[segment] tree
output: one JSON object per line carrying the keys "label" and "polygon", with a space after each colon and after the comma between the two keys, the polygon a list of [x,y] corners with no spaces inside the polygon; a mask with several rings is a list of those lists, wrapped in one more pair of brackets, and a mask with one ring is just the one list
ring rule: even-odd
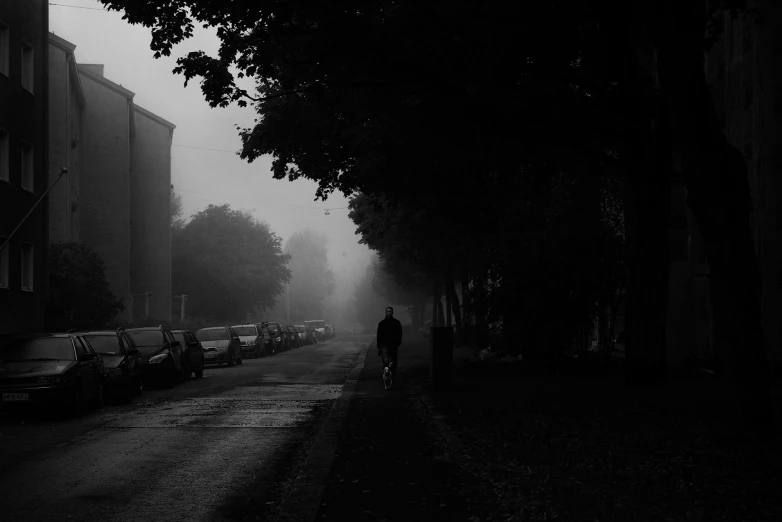
{"label": "tree", "polygon": [[85,243],[69,242],[55,242],[50,245],[49,250],[50,289],[51,295],[50,315],[47,327],[50,331],[62,331],[73,328],[80,329],[92,329],[103,328],[110,320],[124,309],[123,302],[111,292],[105,273],[105,265],[97,252]]}
{"label": "tree", "polygon": [[663,98],[671,113],[670,128],[676,148],[682,156],[688,206],[692,211],[704,240],[714,312],[714,329],[717,351],[723,357],[720,372],[733,397],[743,425],[768,431],[772,423],[770,380],[761,312],[761,278],[750,225],[751,203],[746,161],[742,153],[727,140],[706,78],[704,65],[705,53],[722,34],[726,14],[752,16],[758,13],[748,10],[744,0],[705,1],[680,3],[664,0],[649,21],[650,33],[659,57],[658,71]]}
{"label": "tree", "polygon": [[184,226],[182,199],[180,194],[178,194],[171,188],[170,195],[170,221],[172,230],[181,230]]}
{"label": "tree", "polygon": [[334,288],[334,275],[328,264],[326,238],[325,234],[319,234],[307,228],[292,235],[286,243],[285,248],[286,254],[290,256],[289,268],[291,272],[291,280],[288,288],[290,304],[291,321],[295,321],[311,319],[325,319],[329,312],[325,305]]}
{"label": "tree", "polygon": [[355,314],[355,320],[361,325],[365,332],[375,333],[378,322],[382,319],[382,310],[389,304],[385,298],[377,293],[373,287],[372,282],[375,276],[377,265],[377,259],[375,256],[367,266],[361,279],[357,285],[353,296],[350,302]]}
{"label": "tree", "polygon": [[257,221],[248,211],[232,210],[229,205],[209,205],[206,209],[194,215],[184,227],[172,237],[172,263],[174,292],[188,294],[188,314],[220,321],[240,321],[249,313],[274,307],[275,298],[284,292],[284,286],[291,278],[290,270],[285,266],[290,257],[282,252],[280,238],[270,230],[268,223]]}
{"label": "tree", "polygon": [[[124,10],[126,20],[152,28],[152,48],[158,56],[170,54],[172,46],[191,36],[194,22],[217,27],[221,45],[217,58],[198,51],[178,60],[176,71],[189,80],[201,77],[203,94],[212,106],[252,102],[259,116],[253,128],[239,129],[243,142],[241,157],[249,161],[272,153],[275,179],[306,177],[320,184],[316,197],[324,198],[334,189],[423,210],[434,219],[425,227],[432,231],[458,230],[467,250],[458,252],[479,308],[487,298],[497,304],[530,273],[545,273],[563,284],[554,287],[561,296],[568,290],[560,264],[540,266],[540,261],[566,251],[550,235],[561,223],[549,213],[558,179],[597,171],[623,170],[626,178],[624,201],[628,274],[627,358],[630,380],[659,380],[664,376],[668,275],[667,217],[672,152],[678,151],[685,162],[688,202],[702,230],[710,269],[717,322],[737,375],[734,384],[746,408],[765,402],[757,265],[747,224],[746,164],[720,131],[703,73],[703,54],[710,21],[720,8],[741,9],[743,0],[638,3],[634,2],[451,2],[377,1],[344,8],[305,0],[274,4],[240,1],[175,0],[162,4],[153,1],[101,0],[109,9]],[[235,85],[232,70],[258,81],[255,97]],[[523,263],[514,263],[513,257],[522,247]],[[739,247],[726,248],[725,237]]]}

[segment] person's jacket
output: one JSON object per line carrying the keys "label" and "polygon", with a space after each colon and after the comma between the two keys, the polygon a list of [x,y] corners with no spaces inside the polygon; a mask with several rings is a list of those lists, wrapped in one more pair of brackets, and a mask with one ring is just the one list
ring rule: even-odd
{"label": "person's jacket", "polygon": [[392,317],[390,318],[385,318],[379,322],[377,332],[377,344],[378,348],[385,347],[397,347],[401,344],[402,336],[402,329],[401,322]]}

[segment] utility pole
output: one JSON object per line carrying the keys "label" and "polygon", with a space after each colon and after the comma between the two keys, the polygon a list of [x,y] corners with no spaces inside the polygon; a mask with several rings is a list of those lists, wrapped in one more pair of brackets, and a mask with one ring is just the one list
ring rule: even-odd
{"label": "utility pole", "polygon": [[176,299],[176,298],[180,298],[181,299],[180,310],[180,323],[184,321],[185,317],[185,303],[187,299],[187,295],[185,294],[181,294],[183,295],[173,297]]}
{"label": "utility pole", "polygon": [[291,284],[287,283],[286,288],[287,308],[287,322],[290,323],[290,285]]}

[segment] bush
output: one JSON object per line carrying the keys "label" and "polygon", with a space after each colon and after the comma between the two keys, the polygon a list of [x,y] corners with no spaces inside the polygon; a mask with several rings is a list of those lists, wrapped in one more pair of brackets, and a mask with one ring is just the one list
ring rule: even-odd
{"label": "bush", "polygon": [[78,329],[93,329],[102,328],[114,317],[124,309],[123,303],[110,290],[105,273],[105,266],[98,253],[85,243],[69,242],[55,242],[50,245],[49,259],[51,300],[47,309],[47,330],[52,331],[62,331],[73,328]]}

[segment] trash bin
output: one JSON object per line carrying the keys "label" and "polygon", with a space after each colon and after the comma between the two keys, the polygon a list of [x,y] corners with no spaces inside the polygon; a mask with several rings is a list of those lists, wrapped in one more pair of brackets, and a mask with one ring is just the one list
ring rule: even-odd
{"label": "trash bin", "polygon": [[447,389],[451,386],[453,361],[453,350],[454,344],[453,329],[450,327],[432,327],[430,330],[430,373],[431,383],[434,390],[442,390]]}

